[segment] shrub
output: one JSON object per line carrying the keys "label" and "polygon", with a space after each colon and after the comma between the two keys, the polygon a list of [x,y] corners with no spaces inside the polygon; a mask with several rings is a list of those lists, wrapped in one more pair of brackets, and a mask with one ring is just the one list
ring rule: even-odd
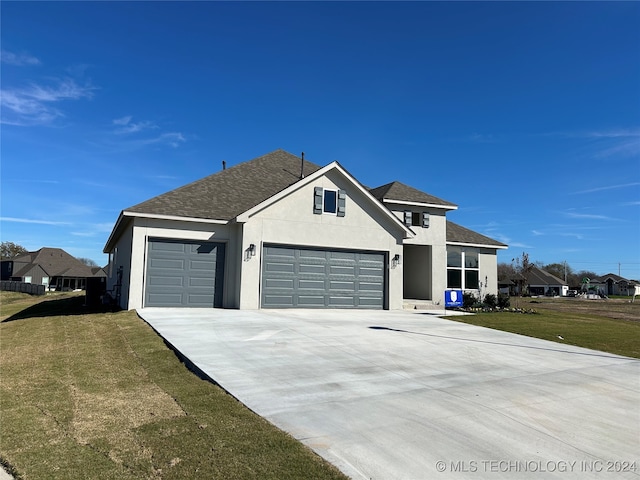
{"label": "shrub", "polygon": [[509,308],[510,306],[510,299],[509,295],[505,294],[499,294],[498,297],[497,302],[498,300],[497,306],[501,309]]}
{"label": "shrub", "polygon": [[484,305],[489,308],[491,309],[495,308],[497,304],[497,300],[496,295],[492,294],[486,294],[484,300]]}
{"label": "shrub", "polygon": [[467,292],[463,292],[463,308],[470,308],[474,306],[477,302],[477,298],[476,297],[473,293]]}

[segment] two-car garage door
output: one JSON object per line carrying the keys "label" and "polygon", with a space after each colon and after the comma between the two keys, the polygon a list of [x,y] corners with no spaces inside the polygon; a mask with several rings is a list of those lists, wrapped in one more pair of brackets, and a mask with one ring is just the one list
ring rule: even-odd
{"label": "two-car garage door", "polygon": [[261,303],[263,308],[354,308],[381,309],[385,307],[385,253],[274,246],[265,246],[263,250]]}

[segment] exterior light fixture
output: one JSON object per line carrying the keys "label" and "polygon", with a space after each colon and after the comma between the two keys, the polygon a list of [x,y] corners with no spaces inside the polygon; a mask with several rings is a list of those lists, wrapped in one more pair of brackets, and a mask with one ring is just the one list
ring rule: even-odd
{"label": "exterior light fixture", "polygon": [[398,266],[401,262],[401,258],[400,254],[395,254],[395,255],[392,260],[392,266],[394,267]]}
{"label": "exterior light fixture", "polygon": [[252,243],[253,244],[250,244],[248,248],[249,254],[252,258],[253,257],[256,255],[256,245]]}

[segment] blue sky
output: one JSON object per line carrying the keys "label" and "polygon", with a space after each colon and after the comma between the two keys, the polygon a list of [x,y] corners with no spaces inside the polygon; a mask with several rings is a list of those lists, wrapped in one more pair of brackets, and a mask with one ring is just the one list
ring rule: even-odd
{"label": "blue sky", "polygon": [[363,183],[373,187],[396,180],[460,205],[447,218],[510,245],[498,258],[507,263],[524,252],[541,264],[567,261],[574,270],[620,273],[627,278],[640,278],[640,2],[551,2],[323,2],[182,2],[1,2],[1,238],[34,250],[47,245],[106,264],[103,247],[120,210],[220,170],[222,159],[230,166],[281,148],[321,165],[337,160]]}

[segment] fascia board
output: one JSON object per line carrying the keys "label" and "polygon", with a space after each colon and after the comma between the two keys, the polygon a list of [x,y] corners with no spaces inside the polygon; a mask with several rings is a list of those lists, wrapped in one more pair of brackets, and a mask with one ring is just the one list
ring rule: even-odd
{"label": "fascia board", "polygon": [[337,162],[335,161],[298,181],[280,192],[257,205],[237,216],[235,220],[239,223],[245,223],[256,213],[280,200],[294,191],[303,187],[316,180],[327,173],[331,170],[336,170],[340,173],[357,189],[362,193],[385,215],[404,232],[406,237],[412,237],[416,235],[410,230],[390,211],[380,202],[374,197],[350,174]]}
{"label": "fascia board", "polygon": [[133,217],[155,219],[178,221],[183,221],[196,223],[219,224],[227,224],[228,220],[211,219],[192,217],[176,216],[172,215],[152,214],[133,212],[124,211],[122,215]]}
{"label": "fascia board", "polygon": [[457,242],[453,242],[447,241],[446,244],[449,245],[456,246],[477,247],[481,248],[498,249],[508,249],[508,246],[504,245],[499,245],[479,244],[473,243]]}
{"label": "fascia board", "polygon": [[430,208],[434,208],[446,210],[457,210],[459,206],[455,205],[449,205],[433,204],[418,202],[413,202],[409,201],[388,199],[384,198],[383,201],[385,203],[400,205],[414,206]]}
{"label": "fascia board", "polygon": [[140,213],[138,212],[122,211],[110,236],[103,250],[103,253],[109,253],[111,245],[119,236],[119,231],[124,224],[125,221],[131,218],[141,218],[165,220],[211,224],[225,224],[230,223],[226,220],[208,219],[202,218],[155,214]]}

